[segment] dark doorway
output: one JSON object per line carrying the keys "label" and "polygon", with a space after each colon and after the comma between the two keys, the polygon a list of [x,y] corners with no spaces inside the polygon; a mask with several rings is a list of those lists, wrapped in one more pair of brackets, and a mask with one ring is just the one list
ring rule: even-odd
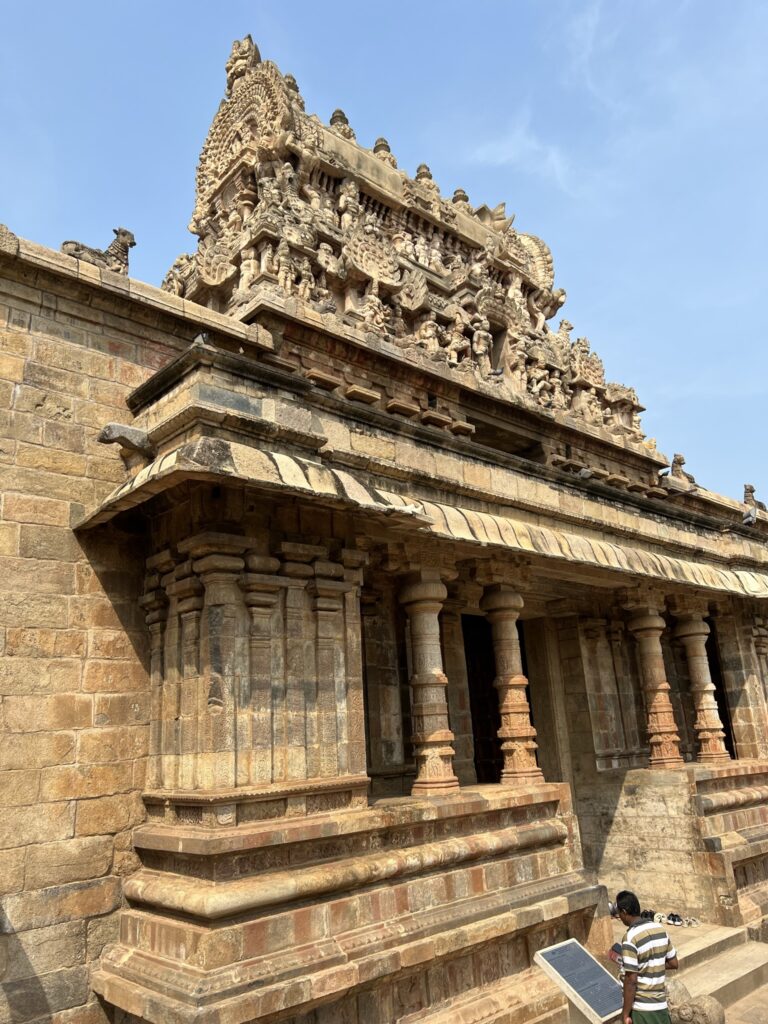
{"label": "dark doorway", "polygon": [[715,697],[725,736],[724,740],[726,748],[731,758],[736,759],[730,712],[723,680],[716,634],[716,623],[711,619],[705,620],[711,629],[706,641],[706,651],[708,659],[711,677],[715,688]]}
{"label": "dark doorway", "polygon": [[501,774],[502,760],[498,730],[500,726],[500,719],[497,694],[493,686],[495,670],[491,628],[486,618],[482,616],[462,615],[462,624],[474,744],[474,760],[478,783],[499,783]]}

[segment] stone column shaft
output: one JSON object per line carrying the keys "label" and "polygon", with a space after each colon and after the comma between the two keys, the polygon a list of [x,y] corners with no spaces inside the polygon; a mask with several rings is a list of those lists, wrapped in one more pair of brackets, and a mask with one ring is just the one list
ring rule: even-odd
{"label": "stone column shaft", "polygon": [[511,587],[504,585],[495,585],[485,590],[480,607],[485,611],[492,628],[496,673],[494,684],[498,694],[501,723],[499,734],[503,759],[501,783],[515,785],[543,781],[543,775],[536,761],[536,731],[531,722],[530,708],[526,694],[528,681],[523,672],[517,622],[523,603],[522,596]]}
{"label": "stone column shaft", "polygon": [[691,689],[696,715],[694,726],[699,748],[697,758],[698,762],[719,764],[731,760],[724,742],[724,732],[715,696],[715,688],[712,681],[706,649],[706,639],[710,631],[701,613],[692,612],[678,617],[674,633],[675,637],[681,641],[685,650]]}
{"label": "stone column shaft", "polygon": [[666,674],[660,638],[666,626],[664,620],[654,608],[634,609],[627,626],[637,640],[641,681],[645,699],[650,751],[649,766],[653,768],[673,768],[684,764],[680,751],[680,740],[669,695],[670,689]]}
{"label": "stone column shaft", "polygon": [[159,789],[162,785],[162,710],[163,688],[163,648],[167,603],[164,592],[159,587],[147,591],[140,602],[145,612],[145,619],[150,633],[150,704],[149,751],[147,785],[148,789]]}
{"label": "stone column shaft", "polygon": [[202,782],[205,788],[231,788],[237,784],[237,714],[239,691],[243,681],[237,663],[238,609],[241,599],[237,578],[244,567],[244,559],[230,554],[210,553],[196,560],[193,565],[205,587],[202,641],[203,665],[207,686],[203,747],[201,758]]}
{"label": "stone column shaft", "polygon": [[446,692],[448,680],[443,670],[440,640],[439,613],[447,596],[446,588],[437,575],[431,577],[423,572],[418,580],[407,585],[400,594],[400,601],[404,605],[410,624],[413,674],[411,678],[413,740],[417,774],[412,791],[412,795],[428,795],[458,788],[460,784],[453,771],[453,734],[450,730]]}
{"label": "stone column shaft", "polygon": [[281,581],[274,575],[279,567],[279,560],[265,556],[250,554],[245,559],[249,570],[240,581],[250,618],[249,635],[249,694],[250,718],[246,712],[242,717],[242,733],[238,761],[238,780],[245,784],[258,785],[275,781],[273,758],[273,638],[272,617],[282,588]]}

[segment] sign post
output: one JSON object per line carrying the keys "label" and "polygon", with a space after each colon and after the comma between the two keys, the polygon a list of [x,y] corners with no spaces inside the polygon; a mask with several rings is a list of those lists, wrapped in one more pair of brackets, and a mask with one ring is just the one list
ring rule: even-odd
{"label": "sign post", "polygon": [[622,985],[574,938],[537,951],[533,959],[561,989],[577,1012],[571,1016],[582,1019],[594,1024],[607,1024],[616,1020],[621,1014],[623,999]]}

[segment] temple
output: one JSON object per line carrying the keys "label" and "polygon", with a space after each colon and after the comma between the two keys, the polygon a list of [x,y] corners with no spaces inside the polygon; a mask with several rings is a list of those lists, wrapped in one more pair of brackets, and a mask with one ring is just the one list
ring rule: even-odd
{"label": "temple", "polygon": [[[570,936],[599,951],[611,944],[606,889],[634,888],[647,903],[768,938],[768,515],[748,484],[742,502],[709,492],[644,434],[635,389],[606,380],[602,359],[559,313],[565,299],[546,243],[516,230],[504,207],[475,206],[462,188],[446,199],[425,163],[410,177],[382,137],[366,149],[340,109],[325,123],[306,111],[299,87],[244,38],[226,61],[226,91],[201,152],[191,225],[198,249],[177,259],[158,290],[127,275],[133,235],[122,227],[104,252],[70,241],[56,254],[0,228],[0,457],[3,464],[0,769],[8,770],[2,931],[14,941],[5,995],[13,1020],[132,1024],[416,1024],[561,1024],[565,1001],[532,961],[536,950]],[[80,1006],[82,1017],[44,1017]]]}

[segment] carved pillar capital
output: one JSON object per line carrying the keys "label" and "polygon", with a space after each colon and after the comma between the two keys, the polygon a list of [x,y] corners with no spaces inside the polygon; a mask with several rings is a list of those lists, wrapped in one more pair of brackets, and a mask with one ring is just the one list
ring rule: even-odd
{"label": "carved pillar capital", "polygon": [[423,571],[406,582],[399,592],[399,601],[408,609],[414,605],[422,606],[422,610],[433,610],[438,614],[448,595],[448,590],[437,572],[433,575],[430,571]]}
{"label": "carved pillar capital", "polygon": [[499,583],[495,583],[486,587],[480,602],[480,608],[488,615],[489,621],[493,621],[493,616],[500,615],[511,618],[516,621],[524,606],[524,599],[515,587]]}

